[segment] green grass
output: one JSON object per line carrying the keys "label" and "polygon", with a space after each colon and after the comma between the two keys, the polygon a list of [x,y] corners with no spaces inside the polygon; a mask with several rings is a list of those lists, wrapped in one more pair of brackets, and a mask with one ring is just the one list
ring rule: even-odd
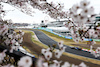
{"label": "green grass", "polygon": [[52,38],[56,41],[58,42],[62,40],[63,42],[64,40],[65,45],[78,44],[86,44],[87,42],[88,41],[80,42],[77,43],[72,40],[73,39],[68,39],[61,37],[59,37],[59,36],[46,31],[42,30],[39,31],[41,31],[48,35],[48,36]]}
{"label": "green grass", "polygon": [[[88,58],[83,57],[76,55],[64,52],[63,55],[64,55],[78,59],[88,62],[94,63],[95,64],[99,64],[100,66],[100,61]],[[63,38],[53,34],[43,30],[41,31],[45,33],[49,36],[56,37],[58,39],[60,39],[60,42],[62,40],[66,41],[64,40],[68,40],[65,42],[70,42],[69,41],[73,43],[76,43],[74,41],[69,39]],[[35,40],[35,38],[31,37],[33,38],[31,38],[33,42],[40,46],[44,48],[48,48],[49,47],[45,45],[40,42]],[[33,32],[31,32],[32,36],[34,35]],[[83,43],[85,43],[84,41]],[[69,43],[67,43],[67,44],[68,44]]]}
{"label": "green grass", "polygon": [[[42,47],[47,48],[49,47],[45,45],[38,40],[35,36],[34,32],[26,30],[21,30],[25,33],[31,33],[31,40],[36,44],[37,44]],[[16,31],[18,31],[17,29]],[[33,38],[33,36],[34,36],[34,37]]]}
{"label": "green grass", "polygon": [[[89,48],[86,48],[83,46],[71,45],[74,44],[87,44],[87,43],[88,41],[79,42],[77,43],[72,40],[73,39],[68,39],[61,37],[59,37],[59,36],[46,31],[42,30],[39,31],[41,31],[47,35],[54,40],[58,42],[63,41],[64,41],[64,44],[70,46],[79,47],[84,49],[88,49],[89,51]],[[96,42],[96,44],[100,44],[100,42]],[[87,45],[87,46],[88,46],[89,45]]]}
{"label": "green grass", "polygon": [[35,33],[31,32],[31,40],[36,44],[37,44],[42,47],[47,48],[49,47],[45,45],[39,41],[36,37],[32,37],[34,34]]}
{"label": "green grass", "polygon": [[[88,62],[94,63],[95,64],[99,64],[100,66],[100,61],[88,58],[83,57],[76,55],[64,52],[63,55],[64,55],[78,59]],[[59,41],[59,39],[62,40],[68,40],[66,42],[72,41],[70,42],[76,43],[72,40],[63,38],[56,35],[50,33],[46,31],[41,30],[43,31],[42,32],[46,33],[48,36],[57,38]],[[43,48],[47,48],[49,47],[43,44],[34,37],[30,37],[32,38],[30,39],[39,46],[41,46]],[[23,31],[26,33],[31,33],[31,35],[32,36],[36,35],[31,31]],[[24,48],[28,50],[26,51],[29,51],[31,53],[29,49],[26,47]],[[37,57],[37,55],[34,56]],[[34,54],[33,53],[33,55],[34,55]]]}

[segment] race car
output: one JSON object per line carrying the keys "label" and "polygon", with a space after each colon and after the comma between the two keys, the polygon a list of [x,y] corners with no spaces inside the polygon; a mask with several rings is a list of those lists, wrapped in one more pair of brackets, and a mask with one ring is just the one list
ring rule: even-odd
{"label": "race car", "polygon": [[78,50],[82,50],[82,48],[76,47],[69,47],[72,49]]}

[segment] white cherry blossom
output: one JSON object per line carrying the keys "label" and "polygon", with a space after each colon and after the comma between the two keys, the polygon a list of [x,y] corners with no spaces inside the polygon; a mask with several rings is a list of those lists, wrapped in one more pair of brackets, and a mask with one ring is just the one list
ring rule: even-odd
{"label": "white cherry blossom", "polygon": [[83,62],[82,61],[80,65],[79,63],[79,67],[87,67],[87,65]]}
{"label": "white cherry blossom", "polygon": [[2,60],[3,62],[5,55],[6,57],[6,53],[4,53],[8,50],[4,50],[1,54],[0,52],[0,63],[2,63]]}
{"label": "white cherry blossom", "polygon": [[32,58],[28,56],[25,56],[21,58],[18,63],[18,67],[30,67],[32,64]]}
{"label": "white cherry blossom", "polygon": [[24,37],[20,38],[21,39],[17,42],[22,43],[23,39],[23,38]]}
{"label": "white cherry blossom", "polygon": [[61,50],[56,50],[55,53],[55,57],[57,58],[61,58],[59,57],[63,54],[59,51]]}
{"label": "white cherry blossom", "polygon": [[46,49],[42,49],[41,52],[43,54],[45,54],[47,52]]}
{"label": "white cherry blossom", "polygon": [[39,56],[39,59],[37,61],[37,65],[35,66],[39,67],[43,67],[42,66],[44,62],[44,58],[41,56]]}
{"label": "white cherry blossom", "polygon": [[70,67],[78,67],[78,65],[72,64],[72,66]]}
{"label": "white cherry blossom", "polygon": [[61,47],[60,51],[61,53],[65,52],[66,47],[62,46],[64,47]]}
{"label": "white cherry blossom", "polygon": [[48,67],[48,63],[46,62],[45,61],[42,65],[44,66],[42,67]]}
{"label": "white cherry blossom", "polygon": [[82,0],[80,3],[81,8],[83,8],[83,9],[87,7],[87,6],[91,3],[86,0]]}
{"label": "white cherry blossom", "polygon": [[75,12],[73,11],[77,12],[77,10],[81,7],[77,4],[76,4],[72,6],[72,11]]}
{"label": "white cherry blossom", "polygon": [[89,32],[89,37],[92,37],[93,36],[95,32],[94,29],[90,29]]}
{"label": "white cherry blossom", "polygon": [[54,63],[49,66],[50,67],[60,67],[60,64],[62,61],[53,60]]}
{"label": "white cherry blossom", "polygon": [[6,65],[0,67],[16,67],[14,65],[8,64]]}
{"label": "white cherry blossom", "polygon": [[10,44],[10,40],[8,38],[4,41],[6,45]]}
{"label": "white cherry blossom", "polygon": [[58,43],[59,48],[63,47],[63,41],[61,41],[59,42]]}
{"label": "white cherry blossom", "polygon": [[8,35],[9,38],[12,39],[13,38],[13,34]]}
{"label": "white cherry blossom", "polygon": [[89,8],[84,8],[86,9],[82,10],[81,14],[84,16],[87,16],[93,14],[91,10],[93,9]]}
{"label": "white cherry blossom", "polygon": [[70,67],[72,65],[68,62],[66,62],[60,67]]}
{"label": "white cherry blossom", "polygon": [[52,51],[51,53],[50,48],[46,48],[48,49],[42,49],[41,52],[45,57],[45,59],[50,60],[52,57]]}
{"label": "white cherry blossom", "polygon": [[100,54],[100,47],[97,47],[96,52]]}
{"label": "white cherry blossom", "polygon": [[90,48],[90,52],[94,51],[93,50],[92,51],[93,47],[91,44]]}
{"label": "white cherry blossom", "polygon": [[44,55],[47,60],[50,60],[52,57],[52,52],[48,51],[44,54]]}

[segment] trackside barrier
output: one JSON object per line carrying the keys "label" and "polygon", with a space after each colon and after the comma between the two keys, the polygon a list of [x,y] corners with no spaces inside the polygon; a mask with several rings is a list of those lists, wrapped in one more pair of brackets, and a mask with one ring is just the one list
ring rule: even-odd
{"label": "trackside barrier", "polygon": [[[93,52],[90,50],[81,48],[83,49],[81,50],[88,52]],[[95,53],[97,53],[96,50]]]}
{"label": "trackside barrier", "polygon": [[[54,34],[60,36],[58,37],[62,37],[68,39],[72,39],[72,37],[68,36],[64,36],[60,34],[53,32],[53,30],[51,29],[39,27],[40,28],[37,28],[38,29],[47,31]],[[87,52],[91,52],[91,50],[85,49],[82,48],[82,50]],[[92,41],[92,39],[87,39],[86,38],[83,40],[88,41]],[[100,41],[100,39],[93,39],[95,41]],[[95,53],[97,53],[96,50]],[[34,29],[34,28],[33,27],[33,29]],[[35,28],[35,29],[36,29],[36,28]]]}
{"label": "trackside barrier", "polygon": [[32,57],[36,57],[35,56],[26,51],[23,47],[20,46],[19,49],[21,52]]}
{"label": "trackside barrier", "polygon": [[100,41],[100,39],[92,39],[95,41]]}
{"label": "trackside barrier", "polygon": [[[20,51],[15,51],[14,49],[13,53],[10,53],[10,48],[9,47],[4,45],[0,45],[0,52],[1,52],[6,49],[8,51],[5,53],[11,57],[14,57],[16,63],[19,59],[20,60],[21,57],[25,56],[29,56],[30,55],[25,54]],[[35,66],[37,59],[37,58],[30,56],[32,59],[33,63],[32,61],[33,65],[32,67],[36,67]]]}
{"label": "trackside barrier", "polygon": [[[60,34],[53,32],[53,30],[51,29],[40,27],[39,27],[36,29],[44,30],[54,34],[60,36],[58,37],[62,37],[68,39],[72,39],[72,37],[66,36],[64,36]],[[37,28],[32,28],[35,29]]]}
{"label": "trackside barrier", "polygon": [[72,39],[72,37],[69,37],[65,36],[66,39]]}
{"label": "trackside barrier", "polygon": [[[51,29],[40,27],[36,28],[32,28],[34,29],[38,29],[47,31],[54,34],[60,36],[58,37],[62,37],[68,39],[72,39],[72,37],[68,36],[64,36],[60,34],[53,32],[53,30]],[[100,41],[100,39],[88,39],[86,38],[83,40],[88,41],[92,41],[92,40],[96,41]]]}

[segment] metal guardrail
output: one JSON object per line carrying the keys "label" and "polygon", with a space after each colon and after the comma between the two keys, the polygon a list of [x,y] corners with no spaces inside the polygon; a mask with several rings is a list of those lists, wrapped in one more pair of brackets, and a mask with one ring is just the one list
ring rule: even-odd
{"label": "metal guardrail", "polygon": [[19,50],[20,51],[23,53],[32,57],[36,57],[35,56],[31,54],[22,47],[20,47]]}

